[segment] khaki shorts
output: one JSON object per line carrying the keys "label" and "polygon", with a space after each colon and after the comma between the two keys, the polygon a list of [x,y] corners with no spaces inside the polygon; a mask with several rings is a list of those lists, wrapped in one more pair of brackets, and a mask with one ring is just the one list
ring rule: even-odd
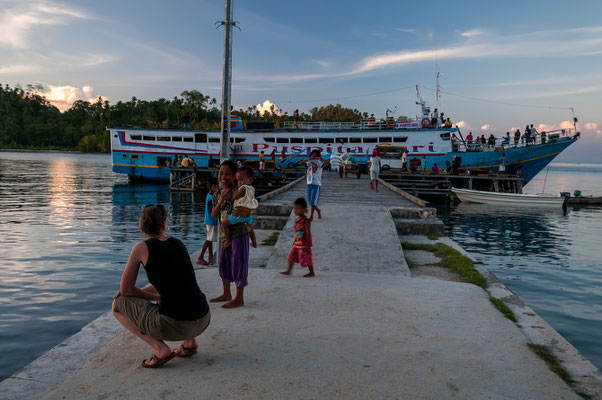
{"label": "khaki shorts", "polygon": [[158,310],[159,306],[147,300],[140,298],[119,296],[114,302],[113,311],[121,314],[127,317],[141,332],[158,340],[177,341],[195,338],[205,331],[210,322],[210,312],[200,319],[187,321],[185,320],[177,320],[161,314]]}

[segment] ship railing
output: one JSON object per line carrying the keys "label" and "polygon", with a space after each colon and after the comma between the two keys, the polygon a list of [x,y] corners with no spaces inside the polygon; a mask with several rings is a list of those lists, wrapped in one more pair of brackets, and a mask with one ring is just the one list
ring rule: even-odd
{"label": "ship railing", "polygon": [[305,130],[309,131],[324,130],[378,130],[401,129],[413,129],[420,128],[420,120],[416,118],[403,118],[405,119],[392,120],[388,122],[384,120],[364,120],[357,122],[339,122],[317,121],[284,121],[284,129],[291,130]]}
{"label": "ship railing", "polygon": [[486,137],[486,143],[481,143],[474,139],[470,142],[466,140],[462,141],[458,140],[453,142],[454,151],[463,152],[478,152],[497,151],[510,149],[521,148],[554,143],[560,140],[567,139],[573,136],[573,129],[559,129],[555,130],[538,132],[533,136],[532,134],[529,139],[522,136],[516,141],[512,133],[509,141],[505,138],[496,138],[495,144],[490,144]]}

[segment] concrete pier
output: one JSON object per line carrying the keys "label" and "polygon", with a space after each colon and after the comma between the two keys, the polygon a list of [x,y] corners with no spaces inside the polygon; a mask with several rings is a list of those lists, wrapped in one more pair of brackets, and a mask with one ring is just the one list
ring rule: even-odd
{"label": "concrete pier", "polygon": [[[285,267],[292,240],[292,214],[288,219],[277,243],[271,251],[259,251],[252,264],[268,266],[250,268],[245,307],[229,311],[211,304],[212,321],[206,332],[199,337],[199,353],[188,359],[174,359],[160,369],[143,369],[139,363],[153,352],[148,346],[128,332],[123,332],[45,393],[44,399],[136,399],[373,399],[580,399],[578,395],[529,350],[527,338],[518,326],[507,319],[492,306],[485,291],[474,285],[437,279],[413,278],[406,264],[394,217],[429,218],[432,212],[383,187],[380,193],[371,193],[367,179],[340,180],[335,174],[325,174],[321,205],[324,219],[312,221],[316,278],[303,278],[299,267],[294,268],[292,276],[282,276],[277,271]],[[198,283],[209,298],[220,294],[221,284],[216,268],[197,270]],[[305,196],[305,185],[301,182],[290,190],[261,203],[288,210],[294,198]]]}

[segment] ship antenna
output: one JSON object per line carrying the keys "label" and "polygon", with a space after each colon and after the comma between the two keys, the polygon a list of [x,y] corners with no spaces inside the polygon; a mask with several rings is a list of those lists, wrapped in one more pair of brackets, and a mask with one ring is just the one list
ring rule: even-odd
{"label": "ship antenna", "polygon": [[439,78],[438,61],[436,61],[436,108],[439,109],[440,93]]}

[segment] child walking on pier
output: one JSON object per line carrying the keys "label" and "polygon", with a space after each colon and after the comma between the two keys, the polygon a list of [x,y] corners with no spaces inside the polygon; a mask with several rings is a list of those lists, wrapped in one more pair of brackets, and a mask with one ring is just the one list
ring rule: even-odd
{"label": "child walking on pier", "polygon": [[287,270],[280,273],[284,275],[290,275],[294,264],[299,263],[302,268],[308,267],[309,271],[304,277],[315,277],[312,250],[311,221],[306,217],[307,203],[304,198],[298,198],[294,203],[293,209],[296,216],[297,216],[294,227],[295,233],[293,246],[288,257],[288,266]]}
{"label": "child walking on pier", "polygon": [[[206,227],[206,232],[207,236],[202,248],[201,253],[195,264],[205,266],[211,264],[213,259],[213,242],[217,241],[217,220],[211,216],[213,195],[219,188],[219,184],[217,178],[213,177],[210,177],[207,182],[208,193],[206,197],[204,223]],[[209,253],[207,262],[204,259],[205,250]]]}

